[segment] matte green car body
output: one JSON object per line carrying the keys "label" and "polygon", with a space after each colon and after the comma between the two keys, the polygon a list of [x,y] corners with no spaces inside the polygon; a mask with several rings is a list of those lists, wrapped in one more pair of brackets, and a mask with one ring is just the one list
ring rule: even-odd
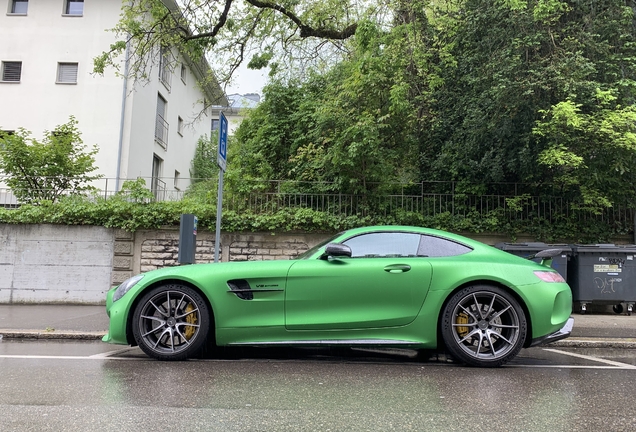
{"label": "matte green car body", "polygon": [[[358,235],[371,232],[411,232],[444,238],[473,249],[467,253],[446,257],[391,257],[373,258],[325,257],[325,244],[301,259],[280,261],[236,262],[179,266],[147,272],[120,300],[113,302],[114,288],[108,292],[107,311],[110,318],[109,332],[102,340],[117,344],[135,344],[131,329],[133,311],[142,294],[156,286],[177,282],[200,292],[210,308],[213,326],[210,335],[214,337],[216,345],[308,345],[321,344],[375,345],[430,349],[438,348],[441,313],[450,297],[461,288],[478,284],[501,287],[515,297],[523,309],[527,320],[528,330],[524,346],[539,343],[542,339],[564,327],[571,314],[572,298],[570,287],[565,282],[544,282],[535,275],[534,271],[552,271],[552,269],[462,236],[425,228],[393,226],[361,228],[347,231],[330,240],[337,244]],[[231,290],[228,281],[246,281],[254,292],[252,299],[244,299]],[[407,266],[411,271],[401,272],[400,266]]]}

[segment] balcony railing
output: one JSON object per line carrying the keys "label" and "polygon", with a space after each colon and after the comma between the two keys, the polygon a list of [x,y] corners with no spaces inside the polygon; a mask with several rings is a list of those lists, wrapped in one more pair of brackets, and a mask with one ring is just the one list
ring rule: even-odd
{"label": "balcony railing", "polygon": [[156,201],[166,201],[166,182],[157,177],[153,177],[151,180],[151,190],[154,196]]}
{"label": "balcony railing", "polygon": [[155,141],[162,147],[167,151],[169,125],[167,121],[158,113],[156,117],[155,134]]}

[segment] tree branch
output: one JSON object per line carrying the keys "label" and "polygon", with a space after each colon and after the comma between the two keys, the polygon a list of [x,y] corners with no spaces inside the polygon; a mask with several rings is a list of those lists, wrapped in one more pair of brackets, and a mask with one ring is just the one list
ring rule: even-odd
{"label": "tree branch", "polygon": [[293,13],[282,6],[267,1],[253,0],[246,0],[246,2],[258,8],[265,9],[272,9],[284,15],[297,25],[300,30],[300,38],[316,37],[325,39],[342,40],[349,38],[355,34],[357,27],[357,23],[351,24],[343,30],[339,31],[323,27],[319,28],[313,28],[303,23],[302,20]]}
{"label": "tree branch", "polygon": [[211,38],[215,37],[223,26],[225,25],[233,0],[226,0],[225,7],[217,23],[214,27],[210,32],[202,33],[185,37],[185,40],[192,40],[209,37]]}

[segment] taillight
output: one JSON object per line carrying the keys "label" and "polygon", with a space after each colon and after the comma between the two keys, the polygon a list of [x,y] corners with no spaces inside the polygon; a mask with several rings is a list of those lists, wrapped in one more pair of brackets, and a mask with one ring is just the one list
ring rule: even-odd
{"label": "taillight", "polygon": [[564,278],[557,272],[547,271],[534,271],[535,275],[543,281],[546,282],[552,282],[559,283],[566,282]]}

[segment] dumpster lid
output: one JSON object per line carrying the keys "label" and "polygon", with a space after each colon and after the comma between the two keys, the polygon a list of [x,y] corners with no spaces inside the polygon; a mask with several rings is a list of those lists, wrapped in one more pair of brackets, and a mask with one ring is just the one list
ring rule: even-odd
{"label": "dumpster lid", "polygon": [[598,244],[580,245],[576,245],[572,245],[572,251],[576,253],[601,253],[606,252],[617,253],[636,254],[636,245],[626,245],[604,244]]}

